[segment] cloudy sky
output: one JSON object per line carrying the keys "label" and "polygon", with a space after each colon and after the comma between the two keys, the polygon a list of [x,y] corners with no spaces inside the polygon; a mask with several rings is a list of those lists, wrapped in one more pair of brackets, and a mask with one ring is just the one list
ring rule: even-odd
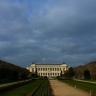
{"label": "cloudy sky", "polygon": [[25,67],[30,66],[32,62],[41,63],[60,63],[65,62],[70,66],[78,66],[78,65],[87,63],[91,61],[95,61],[96,59],[96,0],[0,0],[0,59],[3,60],[13,63],[20,66]]}

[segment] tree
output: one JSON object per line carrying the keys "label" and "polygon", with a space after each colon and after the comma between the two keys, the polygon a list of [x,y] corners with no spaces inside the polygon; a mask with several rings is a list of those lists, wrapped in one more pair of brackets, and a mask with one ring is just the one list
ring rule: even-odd
{"label": "tree", "polygon": [[34,73],[33,71],[31,74],[31,77],[36,78],[38,77],[37,67]]}
{"label": "tree", "polygon": [[[0,60],[0,79],[4,80],[2,79],[7,80],[18,80],[19,74],[19,72],[21,72],[22,78],[23,79],[24,77],[24,79],[28,78],[28,77],[30,73],[26,68],[22,68],[13,64]],[[21,69],[22,71],[20,71]],[[21,77],[21,76],[20,75],[20,77]]]}
{"label": "tree", "polygon": [[72,67],[70,67],[67,73],[67,75],[69,78],[73,78],[75,75],[75,73]]}
{"label": "tree", "polygon": [[87,79],[91,79],[90,72],[89,70],[85,70],[83,74],[84,74],[84,79],[89,80]]}
{"label": "tree", "polygon": [[60,75],[62,78],[62,71],[61,69]]}

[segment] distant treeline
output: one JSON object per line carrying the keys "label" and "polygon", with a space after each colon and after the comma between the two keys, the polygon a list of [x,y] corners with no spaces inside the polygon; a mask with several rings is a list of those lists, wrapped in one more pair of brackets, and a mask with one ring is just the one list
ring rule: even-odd
{"label": "distant treeline", "polygon": [[88,80],[92,79],[96,80],[96,61],[92,61],[94,62],[86,63],[88,64],[78,66],[73,68],[73,67],[68,68],[67,72],[66,70],[64,74],[63,75],[61,70],[61,75],[59,76],[67,78],[72,78],[85,79],[87,80],[90,79]]}
{"label": "distant treeline", "polygon": [[3,80],[7,80],[5,79],[12,80],[24,79],[28,78],[28,77],[30,73],[26,68],[22,68],[13,64],[9,63],[5,61],[0,60],[0,79]]}
{"label": "distant treeline", "polygon": [[[90,76],[91,79],[95,79],[96,81],[96,61],[92,61],[94,62],[86,63],[88,64],[78,66],[74,68],[75,74],[76,77],[82,79],[84,78],[84,72],[87,71],[88,72],[89,70]],[[88,75],[88,74],[87,73],[87,75]]]}

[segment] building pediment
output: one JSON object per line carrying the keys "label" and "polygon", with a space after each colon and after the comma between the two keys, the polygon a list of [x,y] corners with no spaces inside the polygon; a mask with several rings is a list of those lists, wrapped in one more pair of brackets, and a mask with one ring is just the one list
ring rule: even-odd
{"label": "building pediment", "polygon": [[62,64],[62,66],[68,66],[66,64]]}
{"label": "building pediment", "polygon": [[35,66],[35,64],[30,65],[33,66]]}

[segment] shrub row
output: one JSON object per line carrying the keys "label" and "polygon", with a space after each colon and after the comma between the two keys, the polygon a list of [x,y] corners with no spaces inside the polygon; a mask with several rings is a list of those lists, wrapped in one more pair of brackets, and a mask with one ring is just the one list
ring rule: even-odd
{"label": "shrub row", "polygon": [[48,88],[49,84],[48,79],[47,79],[43,81],[34,93],[34,94],[31,95],[33,96],[48,96]]}

